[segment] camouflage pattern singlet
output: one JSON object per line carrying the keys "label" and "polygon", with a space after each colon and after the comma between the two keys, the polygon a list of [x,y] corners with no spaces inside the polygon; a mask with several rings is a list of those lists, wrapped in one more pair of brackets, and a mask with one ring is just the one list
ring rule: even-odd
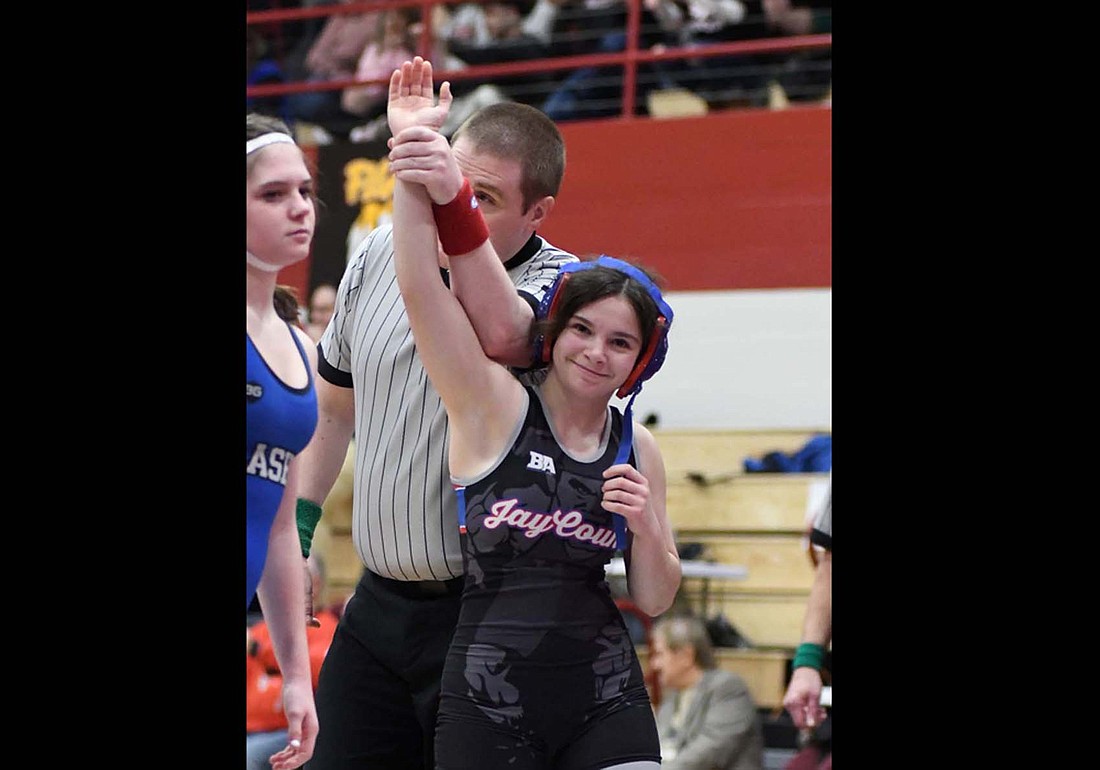
{"label": "camouflage pattern singlet", "polygon": [[[486,767],[524,767],[536,757],[553,756],[610,716],[630,709],[642,723],[633,736],[619,735],[616,740],[631,745],[618,749],[638,758],[659,757],[655,730],[647,727],[653,716],[639,661],[620,612],[611,596],[604,569],[616,550],[611,514],[600,507],[602,472],[614,462],[622,427],[622,414],[611,406],[600,454],[588,463],[567,455],[553,435],[537,389],[528,387],[529,408],[514,441],[497,466],[477,479],[453,479],[467,530],[462,537],[466,576],[459,621],[445,662],[439,715],[442,728],[436,738],[436,758],[449,768],[445,758],[478,746]],[[452,745],[460,732],[462,747]]]}

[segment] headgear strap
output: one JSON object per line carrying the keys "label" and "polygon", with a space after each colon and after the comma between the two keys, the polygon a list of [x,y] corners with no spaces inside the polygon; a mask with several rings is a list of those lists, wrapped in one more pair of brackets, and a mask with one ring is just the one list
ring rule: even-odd
{"label": "headgear strap", "polygon": [[293,138],[286,133],[278,132],[269,132],[256,137],[246,142],[246,156],[271,144],[278,143],[285,143],[296,144]]}
{"label": "headgear strap", "polygon": [[282,266],[274,265],[264,262],[258,257],[254,255],[246,249],[246,263],[264,272],[273,273],[279,272],[282,268]]}

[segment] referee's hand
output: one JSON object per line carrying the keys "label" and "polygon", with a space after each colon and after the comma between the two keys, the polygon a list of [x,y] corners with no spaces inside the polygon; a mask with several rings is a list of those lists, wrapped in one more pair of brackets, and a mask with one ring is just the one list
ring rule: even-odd
{"label": "referee's hand", "polygon": [[305,582],[306,592],[305,596],[306,602],[306,609],[307,627],[319,628],[321,624],[318,619],[314,616],[313,597],[313,583],[312,574],[307,560],[303,558],[303,564],[305,572]]}

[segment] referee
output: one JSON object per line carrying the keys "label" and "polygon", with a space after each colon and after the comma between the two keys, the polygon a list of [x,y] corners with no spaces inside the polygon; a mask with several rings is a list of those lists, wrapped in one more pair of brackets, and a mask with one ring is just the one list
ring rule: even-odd
{"label": "referee", "polygon": [[[298,457],[302,468],[298,510],[304,551],[355,435],[352,541],[366,569],[345,610],[323,666],[316,695],[320,731],[310,770],[381,768],[389,770],[433,770],[433,740],[444,656],[455,628],[464,578],[457,517],[457,501],[448,474],[448,426],[442,402],[426,375],[416,350],[394,272],[392,227],[384,224],[367,235],[340,281],[334,314],[320,340],[317,385],[319,420],[314,440]],[[553,208],[565,168],[565,146],[556,125],[539,110],[521,103],[501,102],[478,110],[455,133],[450,146],[440,140],[440,162],[455,162],[472,186],[497,255],[504,262],[511,286],[475,256],[462,256],[440,272],[469,313],[485,352],[503,364],[523,368],[532,364],[529,330],[539,303],[562,265],[578,258],[549,244],[535,232]],[[430,90],[422,109],[431,109],[434,99]]]}

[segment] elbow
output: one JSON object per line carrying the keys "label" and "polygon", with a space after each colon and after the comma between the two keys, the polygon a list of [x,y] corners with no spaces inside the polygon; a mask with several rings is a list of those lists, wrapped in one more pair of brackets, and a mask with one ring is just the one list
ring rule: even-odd
{"label": "elbow", "polygon": [[502,335],[495,333],[491,333],[481,340],[483,349],[487,357],[500,363],[504,363],[504,359],[509,355],[510,351],[505,339]]}
{"label": "elbow", "polygon": [[628,593],[638,609],[651,617],[656,617],[668,611],[672,606],[679,591],[682,580],[682,570],[679,558],[673,553],[668,553],[659,565],[651,565],[647,568],[637,563],[633,564],[628,575]]}
{"label": "elbow", "polygon": [[522,368],[526,368],[532,365],[533,361],[532,349],[526,340],[497,333],[493,333],[482,341],[483,349],[487,357],[502,365]]}
{"label": "elbow", "polygon": [[679,589],[680,581],[679,574],[674,581],[669,581],[664,585],[655,587],[648,591],[639,591],[637,596],[632,595],[632,599],[639,610],[643,612],[652,618],[658,617],[671,609]]}
{"label": "elbow", "polygon": [[655,618],[667,612],[672,607],[672,599],[665,601],[650,600],[646,601],[634,601],[639,610],[651,618]]}

